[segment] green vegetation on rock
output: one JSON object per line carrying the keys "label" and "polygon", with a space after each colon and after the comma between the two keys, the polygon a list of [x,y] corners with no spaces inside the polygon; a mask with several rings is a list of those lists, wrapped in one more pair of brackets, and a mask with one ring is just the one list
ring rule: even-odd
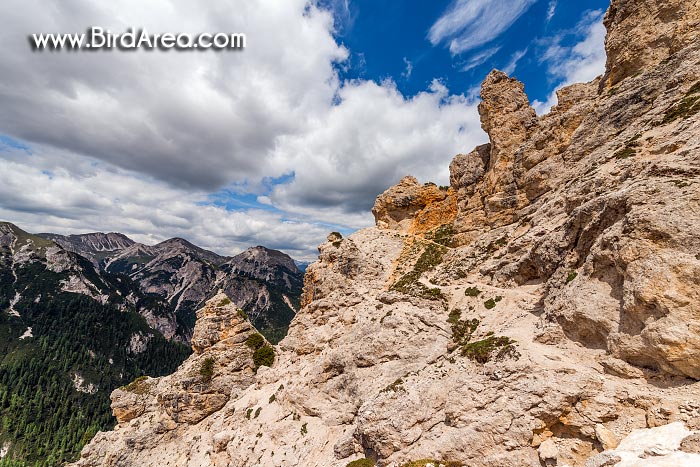
{"label": "green vegetation on rock", "polygon": [[255,333],[250,335],[246,338],[245,343],[248,347],[254,350],[258,349],[265,344],[265,340],[262,335],[258,334],[259,333]]}
{"label": "green vegetation on rock", "polygon": [[141,395],[148,393],[150,389],[150,385],[146,381],[149,379],[148,376],[140,376],[126,386],[120,388],[125,391],[130,392]]}
{"label": "green vegetation on rock", "polygon": [[469,320],[462,320],[458,319],[454,321],[451,328],[452,332],[452,340],[461,351],[462,355],[483,364],[492,359],[498,361],[507,358],[520,358],[515,346],[515,342],[507,337],[498,337],[489,332],[486,338],[478,341],[472,341],[473,336],[480,324],[479,319],[474,318]]}
{"label": "green vegetation on rock", "polygon": [[265,345],[254,351],[253,359],[255,366],[255,370],[261,366],[265,366],[269,367],[273,365],[275,355],[274,350],[270,345]]}
{"label": "green vegetation on rock", "polygon": [[245,342],[247,346],[253,350],[253,359],[256,371],[261,366],[272,366],[275,356],[273,347],[268,344],[260,334],[255,333],[248,336]]}
{"label": "green vegetation on rock", "polygon": [[452,224],[444,224],[429,232],[425,236],[425,238],[441,245],[448,247],[452,246],[453,241],[454,231]]}
{"label": "green vegetation on rock", "polygon": [[200,368],[199,373],[202,377],[203,381],[210,382],[213,377],[214,371],[214,366],[215,362],[213,358],[208,357],[203,360]]}
{"label": "green vegetation on rock", "polygon": [[476,287],[468,287],[465,291],[465,295],[471,297],[478,297],[481,293],[481,291]]}
{"label": "green vegetation on rock", "polygon": [[487,362],[492,358],[498,361],[508,357],[514,357],[518,355],[514,345],[514,341],[507,337],[502,336],[498,337],[492,335],[482,340],[468,343],[462,347],[462,355],[483,364]]}
{"label": "green vegetation on rock", "polygon": [[412,461],[401,465],[401,467],[424,467],[429,464],[433,464],[436,467],[442,465],[446,467],[461,467],[465,464],[458,462],[440,461],[433,459],[420,459],[422,460]]}
{"label": "green vegetation on rock", "polygon": [[444,255],[448,250],[446,247],[432,243],[424,245],[424,250],[414,266],[413,270],[400,278],[397,282],[392,285],[391,289],[403,293],[433,300],[444,300],[444,296],[439,288],[430,288],[420,282],[419,281],[423,273],[430,271],[440,264]]}
{"label": "green vegetation on rock", "polygon": [[373,467],[376,465],[374,461],[370,459],[364,458],[363,459],[359,459],[354,461],[352,461],[345,466],[347,467]]}
{"label": "green vegetation on rock", "polygon": [[696,82],[689,90],[681,101],[676,104],[666,111],[662,124],[667,124],[679,119],[686,119],[700,112],[700,82]]}

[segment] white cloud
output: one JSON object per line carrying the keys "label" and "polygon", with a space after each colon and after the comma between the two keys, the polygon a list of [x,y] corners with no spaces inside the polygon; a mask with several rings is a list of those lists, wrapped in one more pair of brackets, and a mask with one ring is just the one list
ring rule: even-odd
{"label": "white cloud", "polygon": [[282,137],[276,155],[280,160],[291,161],[297,169],[294,183],[277,186],[271,195],[274,204],[285,210],[319,216],[329,222],[338,214],[334,209],[342,195],[349,212],[367,216],[375,197],[406,174],[415,174],[424,179],[446,184],[449,178],[448,170],[449,162],[456,153],[470,150],[485,139],[480,126],[475,100],[462,96],[450,96],[448,89],[438,82],[434,82],[430,90],[419,94],[407,101],[391,83],[356,82],[348,84],[339,91],[340,104],[334,107],[305,134]]}
{"label": "white cloud", "polygon": [[[339,85],[333,64],[346,58],[348,52],[334,41],[332,14],[306,5],[306,0],[287,0],[283,2],[211,1],[204,5],[183,0],[165,0],[145,6],[140,0],[125,0],[97,3],[81,0],[56,4],[49,8],[41,0],[7,0],[0,4],[3,75],[0,97],[0,130],[30,142],[47,144],[93,157],[179,185],[210,188],[263,176],[276,176],[290,168],[269,165],[270,152],[278,135],[305,131],[306,116],[316,117],[327,108]],[[147,28],[150,32],[246,32],[249,47],[243,52],[124,52],[110,51],[71,53],[32,52],[26,37],[33,32],[81,32],[93,24],[119,32],[130,26]]]}
{"label": "white cloud", "polygon": [[548,7],[547,13],[546,20],[548,23],[552,20],[556,12],[557,5],[558,1],[556,0],[550,0]]}
{"label": "white cloud", "polygon": [[512,26],[512,24],[534,4],[537,0],[454,0],[445,12],[432,26],[428,34],[428,38],[433,45],[449,41],[449,47],[451,52],[456,55],[476,48],[491,42]]}
{"label": "white cloud", "polygon": [[481,51],[470,56],[465,63],[461,65],[461,71],[468,71],[479,66],[483,64],[500,50],[500,47],[494,47]]}
{"label": "white cloud", "polygon": [[406,68],[402,75],[406,80],[410,79],[413,69],[413,63],[410,61],[405,57],[404,56],[403,60],[406,66]]}
{"label": "white cloud", "polygon": [[[546,42],[546,50],[542,57],[541,61],[547,65],[547,73],[558,84],[545,103],[539,100],[532,103],[539,115],[548,112],[557,102],[556,91],[571,84],[591,81],[604,72],[606,59],[605,44],[604,45],[606,30],[603,24],[603,11],[588,11],[574,29],[550,38]],[[562,45],[562,41],[568,36],[573,35],[582,39],[570,46]]]}
{"label": "white cloud", "polygon": [[138,241],[151,244],[176,236],[185,238],[201,246],[223,254],[232,255],[250,246],[260,244],[285,251],[296,258],[313,259],[315,248],[327,233],[329,227],[261,209],[234,212],[210,204],[206,192],[174,188],[162,182],[97,161],[40,146],[30,157],[25,154],[5,155],[0,173],[0,219],[9,220],[32,232],[77,233],[95,231],[116,231],[124,233]]}
{"label": "white cloud", "polygon": [[507,74],[512,75],[515,71],[517,67],[518,63],[528,52],[528,48],[520,51],[516,51],[511,57],[511,59],[508,64],[504,67],[502,71]]}
{"label": "white cloud", "polygon": [[[369,211],[375,196],[407,173],[445,184],[450,158],[484,141],[473,97],[453,96],[439,82],[414,98],[405,98],[392,82],[340,81],[335,67],[346,62],[349,52],[333,38],[338,25],[330,12],[304,0],[267,1],[219,0],[196,4],[183,0],[91,2],[87,0],[72,0],[47,6],[41,0],[7,0],[0,3],[0,60],[4,67],[0,80],[0,132],[27,143],[36,155],[23,158],[0,151],[0,217],[35,231],[73,232],[91,230],[119,230],[141,240],[157,240],[176,235],[224,253],[253,244],[281,248],[298,256],[309,257],[331,228],[323,222],[355,229],[373,223]],[[241,52],[31,52],[26,36],[40,32],[81,32],[93,24],[119,32],[131,26],[147,28],[150,32],[246,32],[248,48]],[[259,196],[257,208],[234,212],[212,204],[210,196],[225,188],[240,189]],[[289,177],[287,183],[266,190],[270,178]],[[348,1],[331,1],[334,8],[350,12]]]}

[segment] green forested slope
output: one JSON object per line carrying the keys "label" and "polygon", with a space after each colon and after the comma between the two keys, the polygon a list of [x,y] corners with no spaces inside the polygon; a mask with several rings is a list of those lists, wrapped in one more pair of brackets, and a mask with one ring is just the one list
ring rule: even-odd
{"label": "green forested slope", "polygon": [[[73,271],[57,273],[48,270],[45,256],[38,254],[20,264],[13,260],[12,245],[0,246],[0,451],[5,451],[0,466],[57,466],[77,458],[82,447],[97,431],[111,429],[115,422],[111,414],[109,395],[112,390],[142,375],[156,376],[171,373],[191,352],[184,344],[168,341],[147,325],[145,321],[123,298],[135,290],[128,278],[119,276],[100,276],[89,263],[78,256]],[[98,300],[86,295],[62,291],[61,282],[76,271],[91,282],[107,299]],[[148,341],[146,349],[137,353],[129,349],[132,336],[140,334]],[[10,305],[18,292],[21,296],[13,308],[20,314],[10,313]],[[31,337],[20,338],[31,328]],[[140,300],[158,300],[142,296]]]}

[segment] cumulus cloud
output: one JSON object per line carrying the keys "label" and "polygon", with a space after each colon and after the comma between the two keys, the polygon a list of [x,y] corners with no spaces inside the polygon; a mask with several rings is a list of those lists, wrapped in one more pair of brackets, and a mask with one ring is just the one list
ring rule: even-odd
{"label": "cumulus cloud", "polygon": [[[547,72],[550,78],[558,85],[545,102],[536,101],[532,104],[540,115],[547,112],[557,103],[556,90],[571,84],[591,81],[604,72],[606,59],[605,44],[606,29],[603,23],[603,12],[599,10],[587,12],[582,19],[573,30],[563,32],[544,41],[545,51],[541,57],[541,62],[547,66]],[[580,39],[571,45],[563,45],[564,41],[572,36]]]}
{"label": "cumulus cloud", "polygon": [[[307,7],[304,0],[277,2],[207,2],[206,6],[182,0],[169,0],[146,6],[138,0],[96,3],[74,0],[49,7],[39,0],[8,0],[0,6],[2,21],[0,60],[5,64],[0,95],[0,130],[27,141],[45,144],[100,159],[126,169],[135,170],[178,185],[209,189],[236,181],[282,173],[290,168],[274,166],[268,163],[277,135],[304,131],[305,122],[299,115],[318,115],[332,98],[339,84],[332,64],[345,59],[348,53],[332,37],[333,19],[329,12]],[[103,51],[89,53],[31,52],[26,36],[36,32],[82,32],[92,24],[117,32],[132,26],[143,27],[152,32],[246,32],[250,48],[242,52],[129,52]]]}
{"label": "cumulus cloud", "polygon": [[512,26],[514,22],[534,4],[537,0],[454,0],[443,14],[431,27],[427,37],[434,46],[447,41],[450,51],[456,55],[474,49],[491,42]]}
{"label": "cumulus cloud", "polygon": [[329,227],[261,208],[235,212],[209,203],[209,195],[203,191],[179,189],[155,179],[111,166],[102,162],[45,147],[38,147],[29,155],[23,151],[10,151],[4,147],[0,184],[0,219],[9,220],[32,232],[51,232],[68,234],[95,231],[115,231],[124,233],[138,241],[151,244],[176,236],[183,237],[201,246],[226,255],[233,255],[252,245],[262,244],[269,247],[283,250],[297,258],[312,259],[316,246],[327,233]]}
{"label": "cumulus cloud", "polygon": [[[270,196],[274,204],[290,211],[311,214],[315,212],[329,222],[333,217],[333,209],[342,195],[348,213],[368,213],[376,196],[406,174],[418,174],[424,179],[446,184],[449,178],[448,167],[450,159],[458,152],[470,149],[475,143],[483,139],[474,100],[461,96],[451,96],[445,86],[435,81],[429,90],[409,99],[404,98],[392,82],[376,83],[364,81],[346,84],[339,92],[340,104],[334,107],[305,134],[282,137],[276,156],[283,160],[291,160],[298,169],[293,183],[276,186]],[[330,209],[330,216],[324,214]]]}
{"label": "cumulus cloud", "polygon": [[[393,82],[340,81],[337,69],[348,61],[349,53],[336,39],[339,11],[342,22],[351,17],[347,0],[315,3],[304,0],[261,2],[215,0],[197,4],[183,0],[90,2],[73,0],[47,5],[39,0],[8,0],[0,3],[3,74],[0,78],[0,132],[31,148],[32,155],[22,158],[15,149],[0,151],[0,216],[34,230],[69,232],[92,230],[114,230],[154,241],[177,235],[224,253],[258,243],[308,257],[331,228],[355,229],[372,223],[369,211],[375,196],[407,173],[445,184],[450,157],[484,141],[472,97],[454,96],[439,82],[411,99],[400,94]],[[152,32],[241,32],[247,35],[247,50],[237,52],[162,51],[32,52],[27,40],[28,34],[44,32],[82,32],[93,25],[121,33],[129,27],[143,27]],[[259,198],[252,206],[231,206],[217,201],[218,194],[231,192]]]}

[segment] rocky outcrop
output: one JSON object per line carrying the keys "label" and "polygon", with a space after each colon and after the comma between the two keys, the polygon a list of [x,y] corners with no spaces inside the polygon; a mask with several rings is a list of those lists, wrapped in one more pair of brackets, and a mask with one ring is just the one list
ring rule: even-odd
{"label": "rocky outcrop", "polygon": [[[232,391],[244,389],[254,382],[257,368],[253,359],[254,347],[270,346],[250,323],[242,310],[238,309],[223,292],[218,292],[198,313],[198,320],[192,340],[194,355],[184,362],[175,375],[159,378],[140,378],[112,393],[112,409],[119,423],[124,424],[148,413],[149,420],[157,420],[157,430],[165,429],[172,430],[180,424],[195,424],[223,407],[232,396]],[[252,336],[261,341],[252,345]]]}
{"label": "rocky outcrop", "polygon": [[[191,467],[252,465],[344,467],[361,458],[382,467],[439,465],[483,467],[510,466],[651,466],[695,461],[700,417],[700,296],[700,244],[695,233],[700,222],[700,109],[695,109],[700,95],[700,44],[696,38],[661,61],[644,61],[611,92],[601,88],[601,79],[561,89],[558,104],[548,115],[536,117],[519,82],[495,71],[484,82],[480,115],[491,142],[451,162],[451,186],[444,190],[408,177],[379,197],[373,210],[378,225],[344,238],[335,232],[319,248],[319,260],[307,269],[302,307],[278,347],[274,366],[260,369],[248,387],[236,386],[226,405],[196,423],[181,424],[164,439],[144,445],[145,433],[161,433],[156,416],[142,415],[110,434],[100,434],[85,450],[79,465],[128,467],[153,463]],[[215,315],[198,347],[220,338],[228,324]],[[649,2],[650,8],[689,11],[695,2]],[[624,19],[611,10],[607,24],[613,37]],[[661,43],[669,39],[667,28],[651,29]],[[612,7],[631,12],[634,2],[619,0]]]}
{"label": "rocky outcrop", "polygon": [[433,183],[420,184],[413,176],[406,176],[399,183],[378,197],[372,209],[378,228],[398,229],[415,234],[423,234],[443,225],[454,221],[456,213],[455,197],[448,187],[438,187]]}
{"label": "rocky outcrop", "polygon": [[636,1],[622,0],[612,0],[611,5],[605,17],[605,24],[608,30],[606,39],[607,67],[603,83],[608,88],[616,85],[624,79],[635,75],[641,70],[648,69],[658,65],[697,40],[697,32],[700,25],[700,4],[695,0],[668,0],[663,2],[651,0]]}
{"label": "rocky outcrop", "polygon": [[677,422],[660,427],[635,430],[613,449],[604,452],[592,458],[586,463],[586,467],[601,467],[614,465],[618,467],[640,467],[664,465],[678,467],[692,467],[700,464],[700,455],[697,450],[698,433],[688,430],[683,423]]}

